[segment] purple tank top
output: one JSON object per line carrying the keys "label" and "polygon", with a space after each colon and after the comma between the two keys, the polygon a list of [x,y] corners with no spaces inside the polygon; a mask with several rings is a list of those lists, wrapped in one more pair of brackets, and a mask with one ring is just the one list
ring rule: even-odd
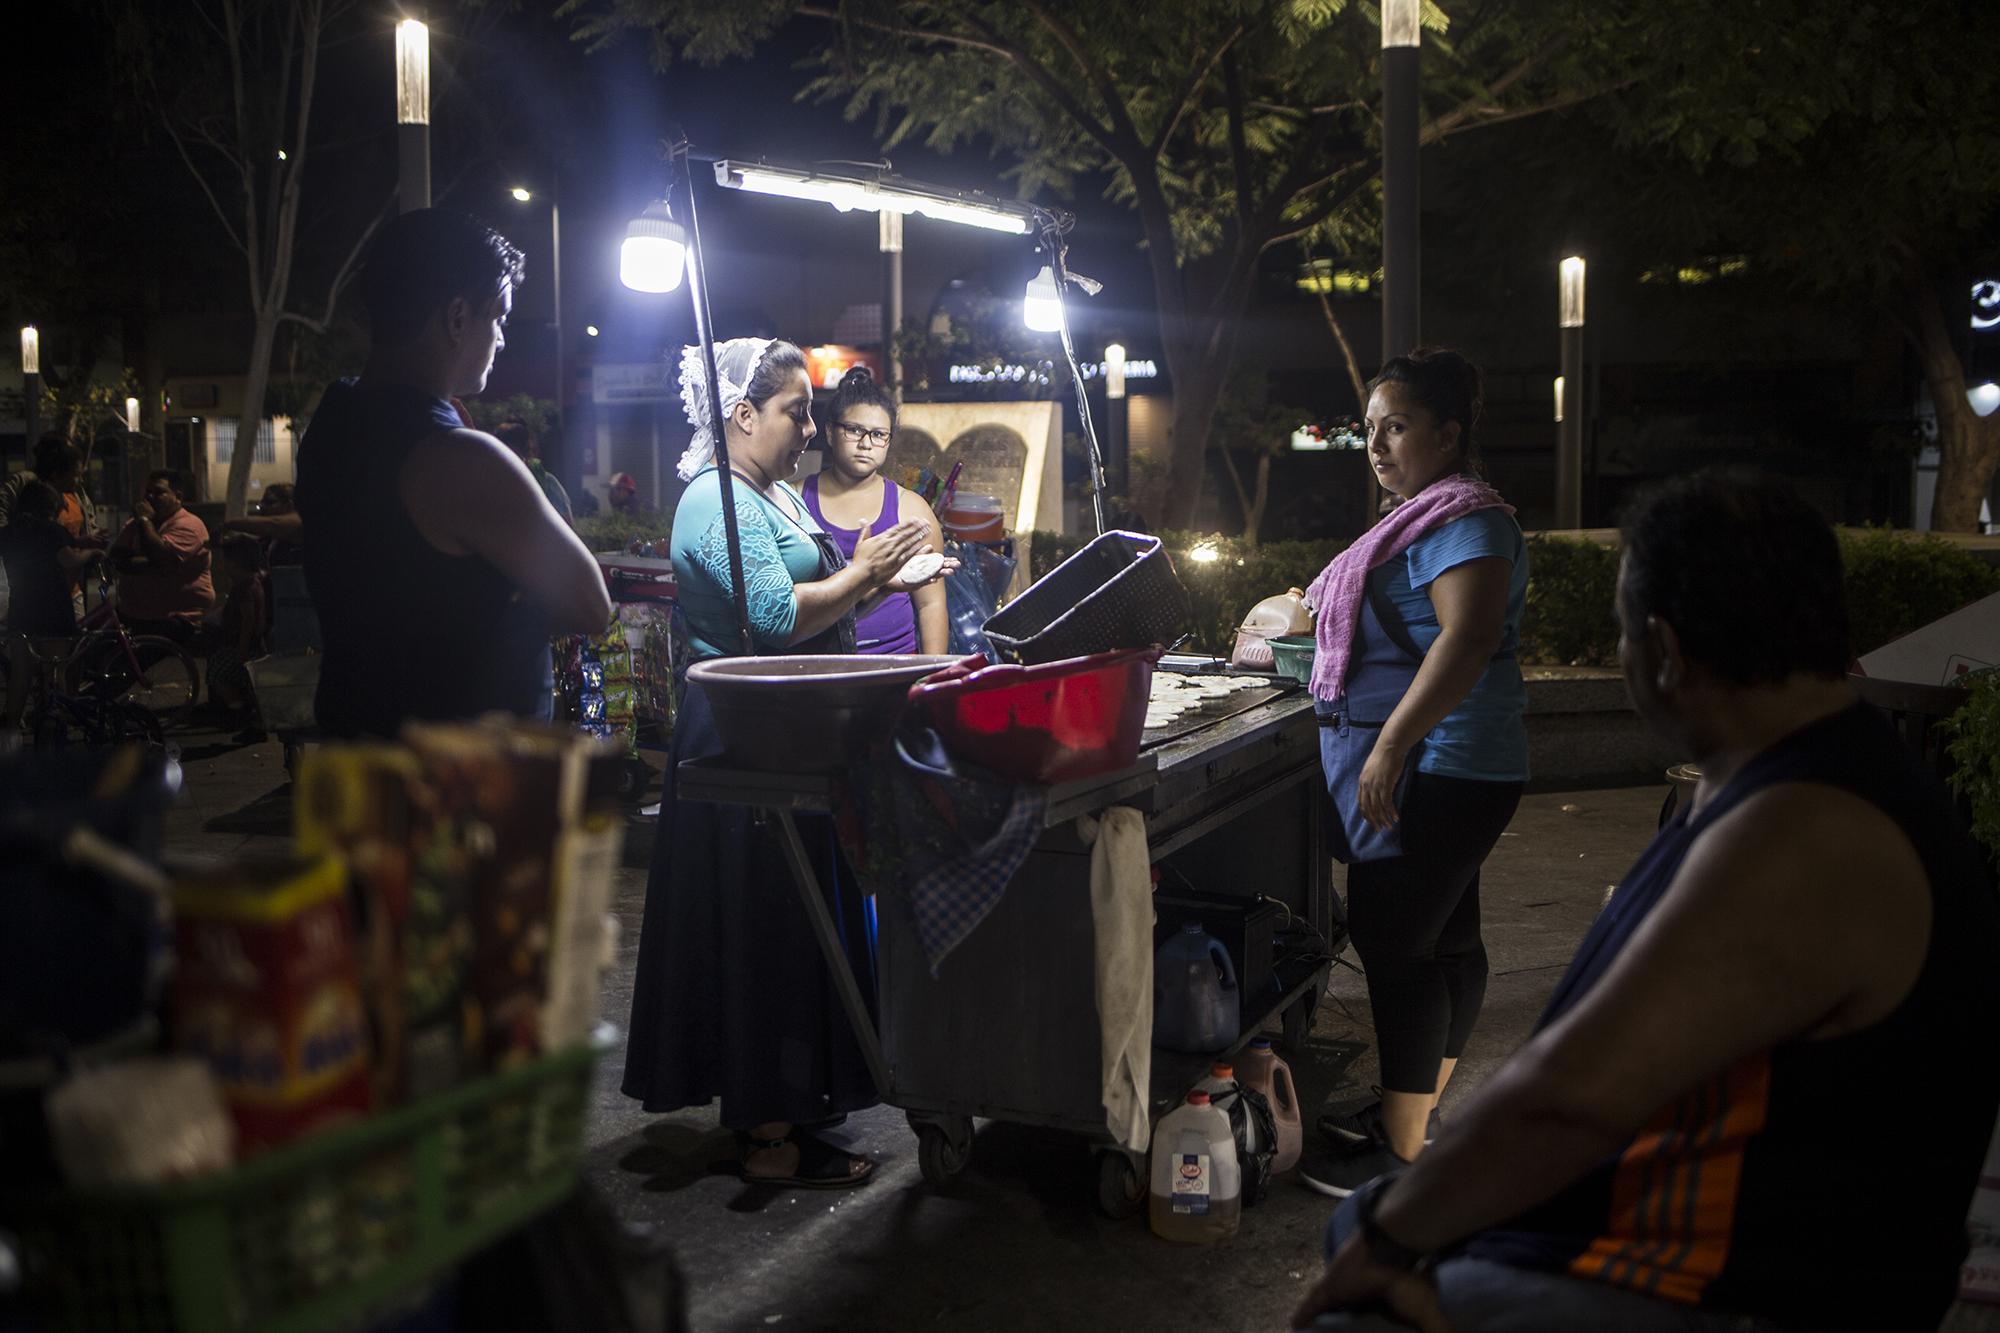
{"label": "purple tank top", "polygon": [[[857,650],[864,654],[901,654],[919,651],[913,600],[909,593],[892,593],[883,597],[870,611],[857,620]],[[830,521],[822,509],[818,493],[819,473],[806,477],[802,493],[810,513],[850,561],[864,530],[843,528]],[[875,521],[864,529],[868,535],[879,534],[898,523],[899,486],[885,478],[883,506]]]}

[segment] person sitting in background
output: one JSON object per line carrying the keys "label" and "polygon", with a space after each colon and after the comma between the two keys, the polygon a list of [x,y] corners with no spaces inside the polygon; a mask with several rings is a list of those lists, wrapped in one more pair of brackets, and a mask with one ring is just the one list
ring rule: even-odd
{"label": "person sitting in background", "polygon": [[279,482],[266,486],[255,515],[224,519],[224,532],[249,534],[263,542],[266,565],[296,565],[302,562],[303,525],[296,511],[294,484]]}
{"label": "person sitting in background", "polygon": [[[1715,472],[1672,482],[1635,504],[1625,524],[1617,600],[1620,664],[1638,712],[1701,767],[1695,799],[1660,830],[1596,919],[1527,1043],[1472,1096],[1412,1167],[1364,1186],[1332,1218],[1326,1270],[1294,1315],[1294,1325],[1345,1329],[1606,1330],[1934,1329],[1955,1296],[1971,1198],[2000,1106],[2000,1066],[1966,1051],[1966,1028],[2000,1012],[2000,915],[1990,869],[1936,777],[1844,680],[1851,653],[1839,550],[1829,526],[1781,481]],[[1856,1109],[1879,1103],[1885,1088],[1911,1103],[1881,1170],[1856,1168]],[[1403,1323],[1360,1312],[1387,1307]]]}
{"label": "person sitting in background", "polygon": [[539,458],[538,442],[532,429],[526,422],[511,418],[496,425],[493,434],[526,464],[552,507],[568,523],[574,525],[575,515],[566,490],[555,476],[548,471]]}
{"label": "person sitting in background", "polygon": [[9,594],[6,618],[9,647],[9,673],[4,722],[8,729],[18,727],[25,706],[34,667],[30,645],[39,640],[74,636],[76,625],[71,589],[77,574],[102,554],[84,547],[59,524],[60,495],[51,485],[35,479],[22,486],[15,497],[12,521],[0,529],[0,564],[4,565]]}
{"label": "person sitting in background", "polygon": [[207,528],[183,503],[180,475],[170,468],[150,472],[145,491],[133,505],[132,516],[110,548],[110,559],[118,571],[118,604],[120,617],[132,632],[164,635],[185,645],[197,638],[202,618],[215,603]]}
{"label": "person sitting in background", "polygon": [[245,533],[229,533],[220,541],[221,565],[225,588],[220,630],[207,655],[207,678],[210,703],[229,712],[241,730],[235,739],[245,744],[265,739],[259,720],[253,686],[245,663],[267,654],[271,621],[271,602],[264,546],[257,538]]}
{"label": "person sitting in background", "polygon": [[607,492],[608,507],[615,513],[628,514],[650,512],[651,506],[640,502],[637,497],[637,482],[629,473],[619,472],[611,478]]}

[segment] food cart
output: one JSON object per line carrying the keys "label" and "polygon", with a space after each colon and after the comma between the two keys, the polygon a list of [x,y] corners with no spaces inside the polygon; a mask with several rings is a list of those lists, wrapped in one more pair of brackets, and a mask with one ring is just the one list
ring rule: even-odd
{"label": "food cart", "polygon": [[[1109,1141],[1100,1080],[1100,1038],[1095,1006],[1095,931],[1090,904],[1090,850],[1075,831],[1076,819],[1123,804],[1144,813],[1151,861],[1162,876],[1225,899],[1274,899],[1297,925],[1298,948],[1274,959],[1275,986],[1244,1006],[1241,1028],[1223,1050],[1199,1056],[1153,1051],[1150,1099],[1155,1112],[1173,1102],[1206,1073],[1209,1064],[1281,1018],[1286,1042],[1296,1047],[1309,1030],[1340,937],[1323,828],[1317,726],[1309,697],[1292,682],[1269,676],[1144,734],[1137,762],[1117,771],[1049,787],[1041,837],[996,907],[932,977],[907,912],[880,913],[878,1026],[844,957],[792,813],[832,810],[837,796],[833,777],[759,771],[716,760],[683,762],[677,777],[681,798],[753,805],[775,824],[845,1009],[884,1100],[908,1112],[926,1180],[948,1188],[969,1162],[974,1116],[1063,1129],[1089,1136],[1099,1152],[1097,1202],[1110,1216],[1129,1216],[1145,1199],[1144,1160]],[[1162,667],[1189,672],[1222,670],[1220,662],[1168,657]]]}

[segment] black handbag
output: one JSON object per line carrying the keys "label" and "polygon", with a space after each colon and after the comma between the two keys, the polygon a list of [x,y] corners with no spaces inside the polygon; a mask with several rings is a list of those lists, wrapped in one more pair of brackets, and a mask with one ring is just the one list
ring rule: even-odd
{"label": "black handbag", "polygon": [[[1377,829],[1362,816],[1358,800],[1359,778],[1384,725],[1409,688],[1424,658],[1401,615],[1372,575],[1364,581],[1366,590],[1349,671],[1340,696],[1331,702],[1315,699],[1323,773],[1335,815],[1329,837],[1333,857],[1345,864],[1385,859],[1402,855],[1400,823]],[[1393,793],[1400,810],[1424,742],[1420,741],[1409,752]]]}

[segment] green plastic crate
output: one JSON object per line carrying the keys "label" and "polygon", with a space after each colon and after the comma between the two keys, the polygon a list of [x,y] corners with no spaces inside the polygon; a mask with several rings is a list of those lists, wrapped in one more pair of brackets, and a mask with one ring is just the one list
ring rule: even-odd
{"label": "green plastic crate", "polygon": [[226,1173],[169,1186],[65,1193],[17,1204],[27,1289],[55,1327],[76,1330],[297,1333],[347,1325],[519,1226],[566,1196],[576,1183],[597,1046],[583,1044],[388,1113],[354,1121],[253,1158]]}

